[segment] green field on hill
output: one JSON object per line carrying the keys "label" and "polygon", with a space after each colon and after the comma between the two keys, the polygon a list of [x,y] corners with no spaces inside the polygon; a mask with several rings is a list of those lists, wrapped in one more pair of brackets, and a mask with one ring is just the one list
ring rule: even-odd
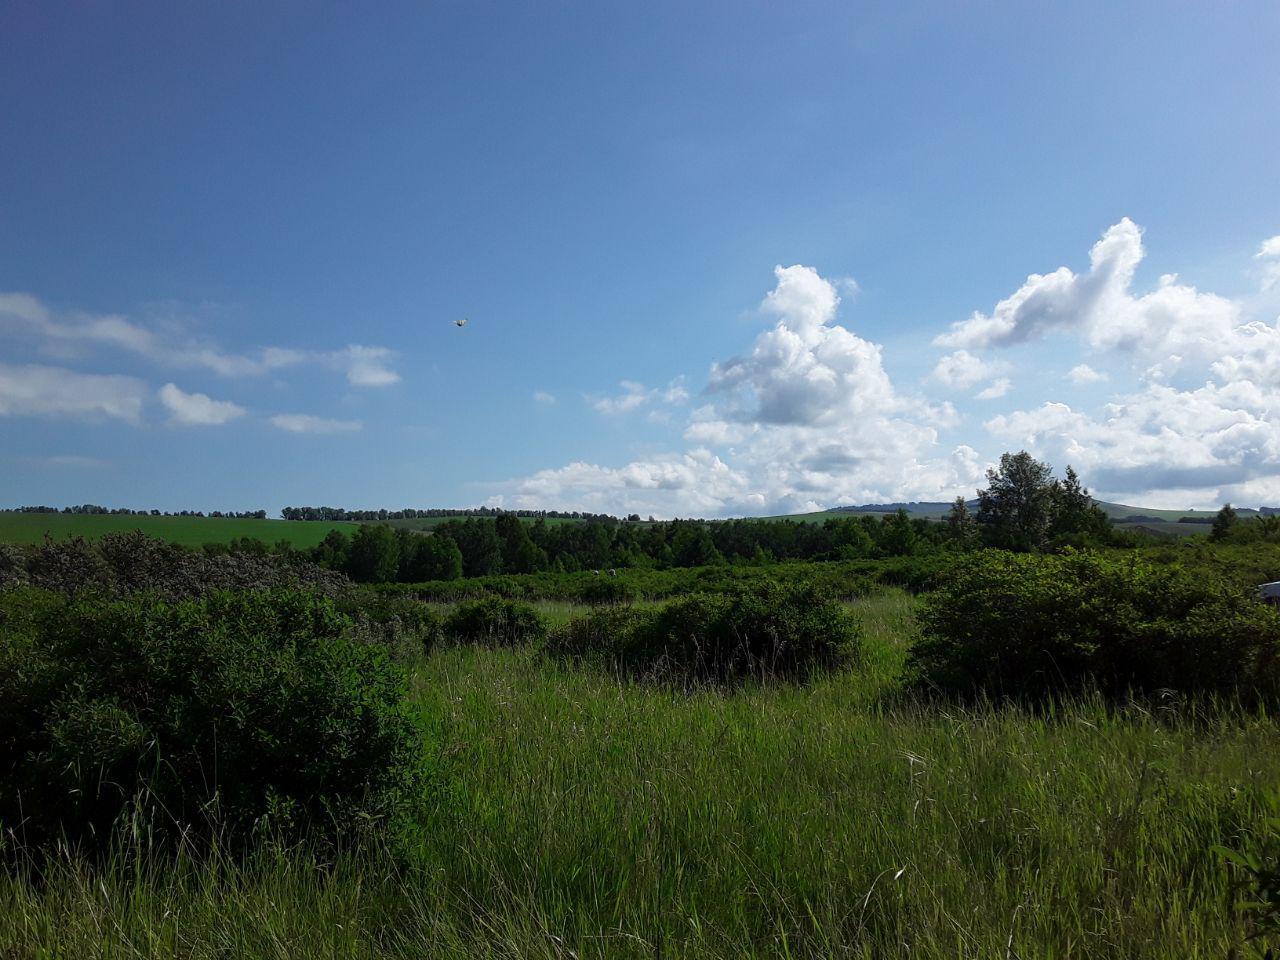
{"label": "green field on hill", "polygon": [[354,530],[357,525],[349,522],[295,521],[203,517],[79,514],[0,513],[0,542],[31,544],[40,543],[46,534],[58,540],[78,536],[93,540],[106,534],[139,530],[148,535],[186,546],[197,546],[211,542],[226,543],[241,537],[255,538],[270,544],[287,539],[297,548],[315,547],[331,529]]}

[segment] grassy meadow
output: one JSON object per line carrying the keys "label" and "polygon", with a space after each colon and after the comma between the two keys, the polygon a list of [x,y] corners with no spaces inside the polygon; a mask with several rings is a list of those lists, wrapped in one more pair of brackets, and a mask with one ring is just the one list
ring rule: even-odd
{"label": "grassy meadow", "polygon": [[[446,646],[410,662],[412,700],[427,722],[437,774],[426,817],[407,849],[315,856],[306,849],[263,849],[249,857],[151,859],[124,851],[104,870],[64,856],[43,869],[0,878],[0,956],[142,958],[605,957],[1222,958],[1241,940],[1223,870],[1210,848],[1260,821],[1251,793],[1280,782],[1280,732],[1271,718],[1228,710],[1202,715],[1079,699],[1033,713],[1015,707],[922,702],[901,694],[900,674],[918,600],[891,590],[851,604],[868,640],[862,664],[803,686],[780,684],[691,693],[625,681],[549,659],[536,650]],[[543,612],[564,620],[575,610],[560,604]]]}
{"label": "grassy meadow", "polygon": [[204,517],[125,515],[20,513],[0,512],[0,543],[36,544],[42,542],[46,534],[58,541],[78,536],[92,541],[106,534],[139,530],[150,536],[188,547],[198,547],[205,543],[226,543],[242,537],[255,538],[269,544],[288,539],[296,548],[309,548],[319,543],[331,529],[340,529],[350,533],[358,525],[350,522],[297,521]]}

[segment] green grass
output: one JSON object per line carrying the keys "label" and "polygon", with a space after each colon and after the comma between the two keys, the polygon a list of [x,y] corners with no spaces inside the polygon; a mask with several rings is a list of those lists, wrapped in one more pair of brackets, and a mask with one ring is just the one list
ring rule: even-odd
{"label": "green grass", "polygon": [[282,539],[291,541],[296,548],[307,548],[318,544],[331,529],[341,529],[350,534],[358,524],[346,522],[265,520],[203,517],[155,517],[151,516],[0,513],[0,542],[31,544],[41,542],[46,533],[57,540],[78,536],[93,540],[109,533],[139,530],[148,535],[186,546],[198,546],[207,542],[228,542],[239,537],[253,537],[270,544]]}
{"label": "green grass", "polygon": [[912,629],[913,599],[892,592],[854,605],[872,647],[865,667],[804,687],[764,687],[689,694],[632,684],[550,662],[531,650],[443,649],[416,664],[413,695],[429,722],[445,776],[422,832],[400,867],[379,853],[345,854],[323,865],[301,851],[265,852],[247,861],[117,862],[100,871],[65,860],[36,881],[0,877],[0,957],[541,957],[562,959],[602,957],[1222,958],[1237,939],[1223,874],[1209,849],[1257,819],[1248,791],[1280,782],[1280,732],[1271,719],[1244,716],[1188,717],[1081,701],[1037,716],[1006,707],[920,704],[896,696],[897,677]]}

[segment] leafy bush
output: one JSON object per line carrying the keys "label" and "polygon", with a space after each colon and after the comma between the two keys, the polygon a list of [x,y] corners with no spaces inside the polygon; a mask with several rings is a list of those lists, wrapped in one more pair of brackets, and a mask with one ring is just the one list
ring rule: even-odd
{"label": "leafy bush", "polygon": [[460,602],[447,616],[444,623],[444,633],[458,641],[497,645],[518,644],[542,641],[546,636],[547,628],[545,620],[534,607],[521,602],[496,598]]}
{"label": "leafy bush", "polygon": [[594,577],[592,581],[585,584],[579,591],[579,599],[589,604],[615,604],[627,602],[637,599],[639,592],[633,583],[622,577],[609,576],[607,577]]}
{"label": "leafy bush", "polygon": [[1261,696],[1275,693],[1280,649],[1280,613],[1262,604],[1245,591],[1199,571],[1194,577],[1174,567],[1156,568],[1133,556],[1117,559],[1091,553],[1069,553],[1059,556],[1031,556],[987,551],[957,566],[942,588],[926,596],[921,618],[922,638],[910,653],[910,664],[920,683],[945,691],[983,691],[992,695],[1037,696],[1095,686],[1113,695],[1132,690],[1172,689],[1195,693],[1237,691]]}
{"label": "leafy bush", "polygon": [[61,836],[86,845],[102,844],[126,818],[164,835],[240,837],[253,828],[303,829],[316,838],[348,836],[362,825],[381,825],[403,813],[421,773],[421,735],[403,703],[403,676],[382,650],[351,638],[352,622],[323,597],[290,590],[215,594],[201,600],[170,602],[146,595],[123,601],[69,601],[30,589],[0,594],[0,828],[37,845]]}
{"label": "leafy bush", "polygon": [[21,585],[27,583],[26,555],[19,547],[7,544],[0,544],[0,590]]}
{"label": "leafy bush", "polygon": [[572,655],[599,657],[624,672],[658,679],[694,683],[731,683],[749,678],[803,681],[816,672],[852,661],[859,653],[858,630],[852,618],[842,606],[811,586],[781,586],[768,580],[736,593],[696,593],[652,611],[600,610],[558,632],[552,648]]}
{"label": "leafy bush", "polygon": [[[93,544],[79,537],[58,541],[49,538],[25,555],[10,553],[9,564],[21,557],[31,584],[74,598],[81,593],[101,593],[121,597],[142,591],[173,600],[200,596],[215,591],[285,587],[313,589],[335,596],[349,588],[349,581],[342,575],[290,557],[249,552],[193,551],[135,531],[107,534]],[[16,568],[13,575],[0,572],[0,588],[8,581],[23,580]]]}
{"label": "leafy bush", "polygon": [[384,646],[397,662],[413,663],[439,643],[443,636],[442,619],[429,605],[406,596],[383,593],[365,588],[359,588],[341,596],[335,601],[337,609],[351,617],[355,624],[354,635],[363,642]]}
{"label": "leafy bush", "polygon": [[611,666],[634,633],[651,622],[656,612],[653,608],[627,606],[599,606],[583,616],[574,618],[551,634],[548,643],[548,651],[554,654],[594,663],[601,666]]}

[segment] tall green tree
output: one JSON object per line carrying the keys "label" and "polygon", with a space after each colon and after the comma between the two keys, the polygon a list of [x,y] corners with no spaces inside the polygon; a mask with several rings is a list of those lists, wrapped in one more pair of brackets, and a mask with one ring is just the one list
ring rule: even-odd
{"label": "tall green tree", "polygon": [[503,571],[509,573],[533,573],[546,567],[546,554],[532,539],[525,523],[514,515],[504,514],[496,518],[495,531],[502,542],[501,550]]}
{"label": "tall green tree", "polygon": [[407,555],[402,547],[400,567],[400,581],[405,582],[418,582],[436,580],[453,580],[461,577],[463,570],[462,554],[457,544],[449,537],[436,534],[416,534],[412,542],[412,552]]}
{"label": "tall green tree", "polygon": [[1211,539],[1218,541],[1225,540],[1240,522],[1236,511],[1230,503],[1225,503],[1215,516],[1211,530]]}
{"label": "tall green tree", "polygon": [[347,575],[356,582],[371,583],[393,582],[397,578],[399,563],[400,545],[395,532],[390,526],[383,524],[367,524],[359,527],[353,536],[346,569]]}
{"label": "tall green tree", "polygon": [[958,545],[965,548],[975,545],[979,539],[978,525],[963,496],[957,496],[946,517],[946,522],[949,534],[952,540]]}
{"label": "tall green tree", "polygon": [[1015,550],[1032,550],[1041,547],[1049,535],[1054,513],[1054,480],[1051,466],[1037,460],[1024,450],[1014,454],[1002,454],[999,467],[987,470],[988,489],[978,491],[979,500],[978,519],[994,545]]}
{"label": "tall green tree", "polygon": [[1053,483],[1052,498],[1053,515],[1050,532],[1051,536],[1060,540],[1084,542],[1093,541],[1105,541],[1110,533],[1111,522],[1103,510],[1098,506],[1072,467],[1068,465],[1064,479]]}

